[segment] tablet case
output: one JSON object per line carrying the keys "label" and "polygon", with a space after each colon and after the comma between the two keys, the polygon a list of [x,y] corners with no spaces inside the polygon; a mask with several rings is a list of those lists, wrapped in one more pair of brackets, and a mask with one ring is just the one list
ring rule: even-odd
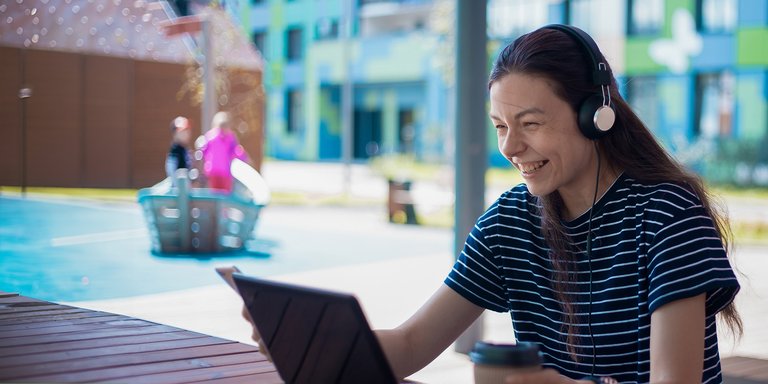
{"label": "tablet case", "polygon": [[318,383],[352,383],[389,384],[398,382],[393,373],[375,335],[370,328],[358,301],[353,295],[267,280],[236,273],[232,275],[249,312],[268,349],[279,374],[287,384]]}

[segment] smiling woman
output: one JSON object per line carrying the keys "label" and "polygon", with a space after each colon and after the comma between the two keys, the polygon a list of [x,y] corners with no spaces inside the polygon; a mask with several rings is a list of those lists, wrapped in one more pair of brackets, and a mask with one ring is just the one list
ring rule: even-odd
{"label": "smiling woman", "polygon": [[737,334],[742,324],[732,302],[740,288],[728,259],[730,236],[727,218],[713,208],[701,181],[669,156],[620,95],[610,67],[592,38],[576,27],[551,24],[524,35],[502,50],[489,77],[490,115],[497,133],[499,151],[519,171],[525,182],[509,189],[476,221],[451,272],[430,300],[400,327],[377,333],[394,369],[401,377],[419,369],[442,351],[486,309],[510,313],[516,340],[537,344],[543,356],[545,370],[508,375],[506,383],[722,382],[715,317],[718,313]]}

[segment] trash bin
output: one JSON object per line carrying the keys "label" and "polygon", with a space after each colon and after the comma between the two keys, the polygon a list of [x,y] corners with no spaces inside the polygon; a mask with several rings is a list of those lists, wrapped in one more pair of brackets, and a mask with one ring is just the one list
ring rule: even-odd
{"label": "trash bin", "polygon": [[411,188],[412,182],[408,180],[401,181],[388,179],[388,211],[389,221],[393,223],[408,224],[416,225],[418,223],[411,193]]}

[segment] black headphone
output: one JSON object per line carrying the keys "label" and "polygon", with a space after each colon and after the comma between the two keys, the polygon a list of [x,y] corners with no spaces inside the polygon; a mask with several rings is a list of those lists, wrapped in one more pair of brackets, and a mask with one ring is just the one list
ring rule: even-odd
{"label": "black headphone", "polygon": [[615,119],[615,114],[610,94],[610,85],[612,76],[595,41],[584,31],[574,26],[559,24],[551,24],[541,28],[557,30],[565,33],[575,40],[592,63],[591,82],[595,85],[599,85],[601,89],[601,94],[595,94],[586,98],[580,105],[578,113],[578,125],[583,135],[592,140],[598,139],[606,135],[614,125]]}

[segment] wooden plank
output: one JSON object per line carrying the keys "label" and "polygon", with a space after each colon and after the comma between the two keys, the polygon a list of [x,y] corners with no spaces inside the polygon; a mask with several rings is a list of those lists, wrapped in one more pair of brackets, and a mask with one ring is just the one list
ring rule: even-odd
{"label": "wooden plank", "polygon": [[64,307],[60,308],[42,311],[32,312],[10,313],[0,315],[0,321],[11,321],[19,319],[23,319],[34,318],[41,316],[53,316],[62,314],[75,313],[84,313],[89,311],[84,309],[70,308]]}
{"label": "wooden plank", "polygon": [[271,384],[284,383],[277,372],[273,370],[274,371],[250,374],[242,376],[237,376],[218,378],[213,378],[201,380],[207,383],[218,384],[237,384],[248,383]]}
{"label": "wooden plank", "polygon": [[67,313],[56,315],[51,315],[39,316],[31,318],[25,318],[22,323],[17,319],[10,319],[4,320],[0,319],[0,326],[12,326],[22,324],[27,324],[51,322],[68,320],[73,319],[81,319],[95,317],[101,317],[115,314],[100,312],[82,311],[84,312]]}
{"label": "wooden plank", "polygon": [[20,337],[0,339],[0,347],[11,347],[35,344],[42,344],[55,343],[67,341],[81,341],[95,339],[134,335],[143,335],[155,333],[172,332],[178,331],[178,329],[172,327],[160,325],[147,325],[149,326],[130,327],[115,329],[108,329],[91,332],[66,333],[60,334],[43,335],[31,337]]}
{"label": "wooden plank", "polygon": [[167,350],[89,357],[79,359],[18,366],[4,368],[2,374],[5,379],[16,379],[43,376],[56,374],[97,370],[104,371],[120,371],[131,370],[149,363],[154,364],[164,362],[171,362],[204,359],[216,356],[253,352],[254,347],[234,342],[226,344],[186,347]]}
{"label": "wooden plank", "polygon": [[[178,383],[183,384],[195,382],[207,382],[215,379],[230,378],[236,380],[233,382],[243,383],[247,382],[254,383],[283,383],[272,364],[267,362],[261,362],[257,363],[250,363],[212,367],[201,368],[180,372],[172,372],[134,377],[130,377],[131,384],[140,384],[144,383],[151,384],[157,383],[170,384]],[[259,377],[259,382],[248,378]]]}
{"label": "wooden plank", "polygon": [[50,303],[45,301],[27,297],[16,294],[11,294],[0,298],[0,304],[10,304],[15,303],[30,302],[50,304]]}
{"label": "wooden plank", "polygon": [[0,369],[17,366],[46,363],[102,356],[158,351],[200,346],[223,344],[232,343],[232,341],[205,336],[197,337],[189,334],[190,338],[177,339],[164,341],[148,342],[137,344],[115,345],[73,350],[67,349],[49,352],[39,351],[39,353],[21,355],[6,357],[0,360]]}
{"label": "wooden plank", "polygon": [[4,348],[0,347],[0,358],[6,358],[10,356],[16,356],[59,351],[74,351],[82,349],[86,349],[115,346],[141,344],[193,338],[202,338],[207,336],[189,331],[181,330],[174,332],[167,332],[161,330],[153,333],[147,332],[116,337],[102,338],[87,340],[62,341],[50,344],[36,344],[8,347]]}
{"label": "wooden plank", "polygon": [[[177,377],[184,381],[183,376],[185,371],[205,368],[226,366],[247,363],[253,363],[263,359],[263,355],[257,352],[250,352],[229,355],[188,358],[173,361],[153,362],[147,362],[136,365],[129,365],[84,371],[51,374],[49,375],[25,377],[25,380],[36,381],[55,381],[60,382],[67,381],[114,381],[120,379],[130,378],[131,383],[138,376],[160,373],[177,372]],[[264,364],[266,370],[269,364]]]}
{"label": "wooden plank", "polygon": [[0,340],[3,338],[28,337],[33,337],[65,333],[80,332],[113,329],[123,329],[127,327],[137,327],[150,326],[155,324],[143,320],[126,318],[111,321],[81,324],[73,324],[69,325],[63,324],[59,326],[38,328],[30,328],[7,331],[0,333]]}
{"label": "wooden plank", "polygon": [[130,319],[129,317],[122,315],[112,315],[104,313],[89,314],[96,316],[76,317],[78,318],[64,319],[58,318],[54,320],[30,322],[26,321],[22,323],[12,324],[4,324],[0,325],[0,336],[1,338],[4,332],[25,329],[29,329],[64,326],[70,325],[96,323]]}
{"label": "wooden plank", "polygon": [[54,310],[61,310],[63,307],[55,304],[37,303],[18,303],[23,305],[13,304],[8,304],[0,305],[0,318],[7,314],[16,313],[34,312]]}

